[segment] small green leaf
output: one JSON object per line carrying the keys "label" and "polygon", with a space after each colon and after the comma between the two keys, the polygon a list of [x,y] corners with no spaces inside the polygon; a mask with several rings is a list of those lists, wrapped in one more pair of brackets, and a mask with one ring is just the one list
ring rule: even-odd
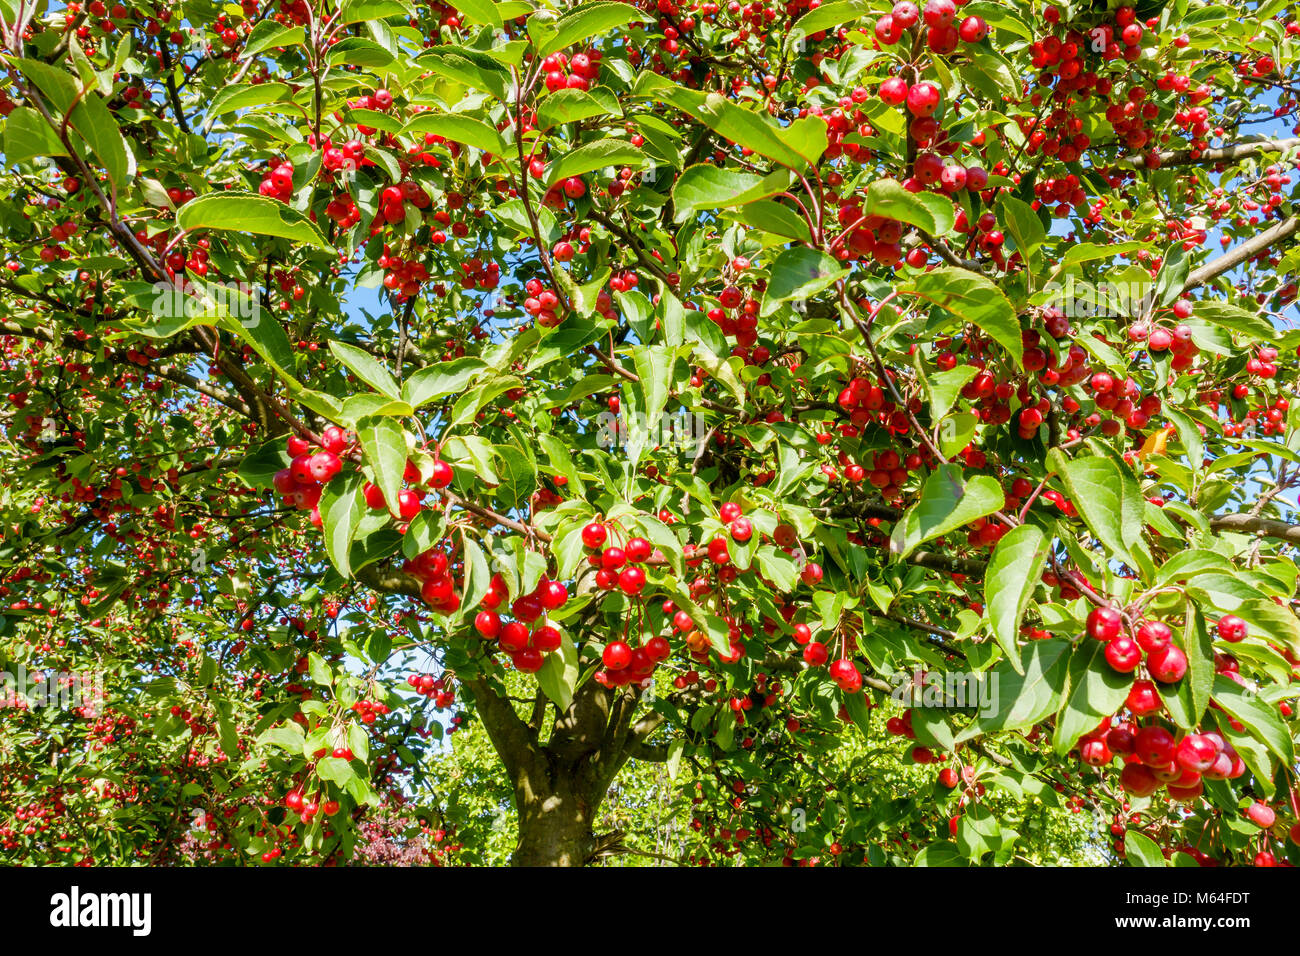
{"label": "small green leaf", "polygon": [[330,352],[362,381],[390,398],[397,399],[402,393],[395,380],[384,364],[363,349],[332,339],[328,344]]}
{"label": "small green leaf", "polygon": [[356,430],[366,460],[374,470],[375,482],[383,493],[388,509],[395,517],[399,516],[398,495],[402,488],[408,453],[405,435],[400,425],[389,417],[367,417],[358,422]]}
{"label": "small green leaf", "polygon": [[1018,633],[1024,613],[1040,580],[1042,566],[1048,550],[1048,541],[1043,531],[1034,525],[1022,524],[1010,530],[998,541],[985,572],[985,599],[987,615],[993,634],[1015,668],[1019,669]]}
{"label": "small green leaf", "polygon": [[1135,830],[1127,830],[1124,838],[1125,858],[1130,866],[1139,867],[1155,867],[1162,868],[1168,865],[1162,852],[1154,840]]}
{"label": "small green leaf", "polygon": [[989,279],[964,269],[953,267],[942,267],[920,275],[899,291],[928,301],[962,321],[975,325],[1006,349],[1019,365],[1023,359],[1023,347],[1020,324],[1013,307],[1001,290]]}
{"label": "small green leaf", "polygon": [[998,481],[988,476],[977,476],[966,481],[958,465],[940,465],[925,482],[920,499],[897,522],[890,544],[891,552],[904,559],[920,545],[998,510],[1004,505],[1005,495]]}
{"label": "small green leaf", "polygon": [[237,191],[222,191],[201,196],[183,205],[177,215],[177,223],[186,233],[204,229],[220,231],[241,232],[285,238],[327,250],[332,249],[316,225],[301,213],[282,202],[256,193]]}

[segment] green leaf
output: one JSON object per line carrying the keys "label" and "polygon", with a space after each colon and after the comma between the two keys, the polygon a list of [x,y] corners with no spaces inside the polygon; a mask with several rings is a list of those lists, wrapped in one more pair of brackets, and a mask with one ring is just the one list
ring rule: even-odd
{"label": "green leaf", "polygon": [[316,768],[316,773],[320,778],[331,782],[344,788],[355,776],[355,772],[349,761],[331,756],[327,756],[318,761]]}
{"label": "green leaf", "polygon": [[1015,668],[1019,668],[1018,634],[1024,613],[1040,580],[1042,565],[1048,550],[1047,536],[1036,525],[1022,524],[1008,531],[997,543],[984,575],[986,613],[994,636]]}
{"label": "green leaf", "polygon": [[336,340],[331,340],[328,344],[330,352],[362,381],[381,393],[394,399],[398,399],[402,392],[392,375],[383,363],[364,350]]}
{"label": "green leaf", "polygon": [[358,422],[356,430],[366,460],[374,470],[375,483],[383,493],[389,512],[398,517],[398,494],[402,488],[408,453],[404,431],[392,418],[380,417],[367,417]]}
{"label": "green leaf", "polygon": [[319,653],[313,651],[308,653],[308,673],[312,681],[322,686],[331,686],[333,682],[333,675],[328,665]]}
{"label": "green leaf", "polygon": [[989,810],[975,803],[960,814],[955,840],[957,846],[964,856],[977,863],[988,853],[996,851],[1003,845],[1004,839],[1001,827],[996,817]]}
{"label": "green leaf", "polygon": [[464,585],[462,589],[461,607],[476,608],[489,588],[492,575],[486,556],[483,551],[467,534],[463,540],[463,552],[466,571]]}
{"label": "green leaf", "polygon": [[646,84],[653,90],[652,95],[691,115],[728,141],[767,157],[782,165],[798,171],[804,170],[810,163],[782,136],[782,129],[764,116],[737,105],[717,92],[702,93],[660,81]]}
{"label": "green leaf", "polygon": [[537,109],[537,129],[545,130],[564,123],[575,122],[611,113],[610,103],[602,101],[585,90],[562,88],[548,95]]}
{"label": "green leaf", "polygon": [[333,565],[345,579],[351,576],[350,551],[359,524],[367,509],[361,491],[363,482],[359,473],[354,471],[337,475],[323,488],[318,508],[321,517],[326,553]]}
{"label": "green leaf", "polygon": [[488,26],[497,27],[502,26],[502,19],[496,5],[490,0],[464,0],[455,4],[455,8],[475,22]]}
{"label": "green leaf", "polygon": [[507,147],[504,140],[496,129],[480,120],[460,114],[421,113],[403,127],[403,134],[432,134],[500,156],[505,154]]}
{"label": "green leaf", "polygon": [[1162,698],[1174,722],[1185,730],[1192,730],[1199,725],[1208,705],[1214,682],[1215,670],[1213,644],[1200,609],[1190,600],[1185,603],[1185,623],[1180,635],[1176,633],[1175,643],[1184,651],[1188,661],[1187,674],[1172,688],[1162,690]]}
{"label": "green leaf", "polygon": [[183,205],[177,215],[177,223],[186,233],[203,229],[249,233],[279,237],[327,250],[332,249],[316,225],[301,213],[282,202],[256,193],[239,191],[222,191],[201,196]]}
{"label": "green leaf", "polygon": [[1295,763],[1294,743],[1287,726],[1279,715],[1275,704],[1265,702],[1256,695],[1221,674],[1214,677],[1212,696],[1214,702],[1244,726],[1250,734],[1264,744],[1288,767]]}
{"label": "green leaf", "polygon": [[1254,636],[1262,637],[1288,649],[1294,655],[1300,655],[1300,620],[1294,612],[1267,598],[1253,598],[1242,603],[1235,612],[1249,625],[1250,633]]}
{"label": "green leaf", "polygon": [[765,176],[718,168],[711,164],[699,164],[688,167],[678,178],[672,191],[676,223],[683,223],[699,211],[720,208],[734,208],[769,197],[787,190],[791,176],[787,170],[781,169]]}
{"label": "green leaf", "polygon": [[240,318],[229,313],[221,318],[219,324],[247,342],[251,348],[273,368],[278,375],[296,391],[301,389],[295,375],[296,353],[285,332],[273,315],[271,309],[258,307],[251,318]]}
{"label": "green leaf", "polygon": [[931,421],[939,421],[945,417],[958,397],[962,388],[978,374],[979,369],[972,365],[961,365],[945,371],[931,373],[926,370],[924,357],[919,350],[914,354],[914,365],[929,400]]}
{"label": "green leaf", "polygon": [[970,865],[969,861],[955,843],[948,841],[941,841],[931,843],[921,849],[913,861],[913,865],[919,867],[966,867]]}
{"label": "green leaf", "polygon": [[1013,357],[1018,365],[1022,363],[1023,349],[1020,325],[1012,305],[998,287],[985,277],[961,268],[943,267],[921,274],[900,291],[928,301],[961,320],[975,325],[1004,347]]}
{"label": "green leaf", "polygon": [[1197,301],[1194,306],[1193,314],[1198,319],[1231,331],[1244,334],[1251,341],[1272,342],[1278,337],[1278,331],[1265,316],[1226,302],[1214,301]]}
{"label": "green leaf", "polygon": [[398,0],[345,0],[340,6],[340,14],[338,22],[346,24],[365,22],[371,20],[384,20],[396,16],[410,17],[414,15],[412,8],[405,3]]}
{"label": "green leaf", "polygon": [[874,5],[866,0],[837,0],[834,2],[826,3],[808,12],[795,23],[786,40],[786,50],[792,50],[799,40],[808,36],[866,16],[873,12]]}
{"label": "green leaf", "polygon": [[554,702],[561,713],[567,712],[572,702],[580,672],[577,651],[572,639],[566,632],[562,632],[561,646],[555,651],[548,654],[538,674],[539,685],[549,698]]}
{"label": "green leaf", "polygon": [[1135,830],[1128,830],[1125,834],[1124,844],[1126,860],[1130,866],[1141,867],[1166,867],[1167,863],[1159,847],[1154,840]]}
{"label": "green leaf", "polygon": [[244,458],[238,469],[238,474],[250,487],[266,489],[272,487],[272,481],[276,472],[288,467],[290,462],[283,439],[277,438],[263,444]]}
{"label": "green leaf", "polygon": [[649,163],[649,157],[640,149],[623,140],[613,139],[602,139],[572,150],[564,151],[551,166],[545,183],[549,187],[562,180],[612,166],[624,166],[643,167]]}
{"label": "green leaf", "polygon": [[1023,260],[1032,273],[1038,268],[1042,258],[1037,252],[1047,237],[1040,219],[1028,204],[1010,195],[1004,195],[999,198],[997,205],[998,218],[1014,241],[1016,250],[1020,251]]}
{"label": "green leaf", "polygon": [[68,155],[57,135],[37,110],[27,107],[15,107],[5,120],[4,137],[4,152],[7,165],[13,165],[38,157],[59,157]]}
{"label": "green leaf", "polygon": [[241,58],[249,58],[268,49],[294,46],[302,44],[305,37],[305,30],[299,26],[285,26],[267,18],[257,23],[251,31],[240,54]]}
{"label": "green leaf", "polygon": [[763,574],[780,592],[787,593],[793,590],[798,580],[799,570],[793,558],[784,552],[767,545],[760,547],[756,553],[756,559],[759,567]]}
{"label": "green leaf", "polygon": [[1059,449],[1052,449],[1048,457],[1048,464],[1061,478],[1076,509],[1094,535],[1116,556],[1124,558],[1131,564],[1130,548],[1140,540],[1143,528],[1144,501],[1138,481],[1130,470],[1122,469],[1112,458],[1094,455],[1069,460]]}
{"label": "green leaf", "polygon": [[461,392],[482,372],[488,368],[487,363],[476,357],[467,356],[428,366],[412,374],[402,386],[401,397],[413,407],[418,408],[438,398]]}
{"label": "green leaf", "polygon": [[628,4],[608,2],[589,2],[580,4],[560,17],[551,25],[555,33],[539,46],[539,54],[544,57],[573,45],[586,42],[624,24],[646,21],[648,15]]}
{"label": "green leaf", "polygon": [[1059,708],[1053,740],[1054,750],[1058,756],[1063,756],[1075,746],[1081,736],[1097,728],[1101,721],[1114,713],[1124,702],[1133,682],[1132,675],[1121,674],[1110,667],[1104,656],[1105,642],[1085,637],[1073,650],[1069,662],[1069,691]]}
{"label": "green leaf", "polygon": [[783,251],[772,264],[771,275],[764,299],[762,311],[764,315],[771,314],[779,304],[789,301],[807,301],[849,272],[837,260],[820,250],[798,244]]}
{"label": "green leaf", "polygon": [[913,225],[934,237],[941,237],[950,231],[955,223],[955,212],[952,202],[938,195],[927,193],[911,193],[894,178],[878,179],[869,186],[863,210],[864,215],[876,215]]}
{"label": "green leaf", "polygon": [[1018,673],[1008,660],[1001,661],[989,672],[990,690],[997,709],[991,714],[981,714],[956,737],[957,743],[991,732],[1021,729],[1039,722],[1057,709],[1065,688],[1067,679],[1070,643],[1060,639],[1033,641],[1024,648],[1022,671]]}
{"label": "green leaf", "polygon": [[891,551],[899,557],[905,558],[920,545],[998,510],[1004,505],[1005,495],[998,481],[988,476],[977,476],[966,481],[958,465],[946,464],[938,467],[926,481],[920,498],[897,522],[890,544]]}
{"label": "green leaf", "polygon": [[83,94],[76,80],[64,71],[38,60],[20,59],[14,61],[21,71],[38,86],[59,113],[67,115],[68,123],[85,141],[104,167],[114,187],[119,191],[125,190],[135,173],[135,161],[113,116],[100,94],[92,89]]}

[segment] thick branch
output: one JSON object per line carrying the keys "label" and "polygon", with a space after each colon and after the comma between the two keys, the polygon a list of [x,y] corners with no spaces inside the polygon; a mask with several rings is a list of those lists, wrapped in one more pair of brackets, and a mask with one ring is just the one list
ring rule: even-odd
{"label": "thick branch", "polygon": [[[1272,153],[1280,153],[1300,146],[1300,138],[1267,139],[1251,142],[1243,142],[1220,148],[1200,150],[1168,150],[1158,153],[1160,166],[1212,165]],[[1142,154],[1133,154],[1120,159],[1122,164],[1138,168],[1146,168],[1146,156]]]}
{"label": "thick branch", "polygon": [[1184,287],[1185,291],[1204,285],[1294,234],[1300,226],[1300,216],[1291,216],[1274,224],[1269,228],[1225,254],[1212,260],[1191,272]]}
{"label": "thick branch", "polygon": [[1300,544],[1300,525],[1248,514],[1230,514],[1211,517],[1210,524],[1211,530],[1250,534],[1280,539],[1291,543]]}

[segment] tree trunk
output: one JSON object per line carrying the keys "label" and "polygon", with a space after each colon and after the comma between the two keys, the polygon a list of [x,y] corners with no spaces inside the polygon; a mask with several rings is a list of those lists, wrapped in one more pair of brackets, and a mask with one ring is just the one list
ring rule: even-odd
{"label": "tree trunk", "polygon": [[592,855],[595,844],[592,829],[596,806],[582,796],[573,792],[560,781],[560,787],[554,792],[543,794],[531,793],[527,787],[520,787],[515,791],[519,825],[519,840],[511,861],[513,866],[583,866]]}

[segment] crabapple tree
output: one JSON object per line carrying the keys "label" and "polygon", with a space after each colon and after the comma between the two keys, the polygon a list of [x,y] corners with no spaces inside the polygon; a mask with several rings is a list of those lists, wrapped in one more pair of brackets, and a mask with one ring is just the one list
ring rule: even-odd
{"label": "crabapple tree", "polygon": [[608,797],[639,761],[681,785],[681,840],[653,852],[687,862],[933,864],[1063,860],[1275,865],[1300,860],[1296,774],[1300,440],[1295,319],[1300,22],[1287,2],[798,1],[244,0],[240,3],[3,0],[0,320],[0,664],[60,683],[103,677],[72,709],[11,694],[0,712],[0,849],[15,860],[456,863],[481,821],[442,780],[465,728],[492,744],[495,790],[513,802],[515,863],[578,866],[634,847]]}

